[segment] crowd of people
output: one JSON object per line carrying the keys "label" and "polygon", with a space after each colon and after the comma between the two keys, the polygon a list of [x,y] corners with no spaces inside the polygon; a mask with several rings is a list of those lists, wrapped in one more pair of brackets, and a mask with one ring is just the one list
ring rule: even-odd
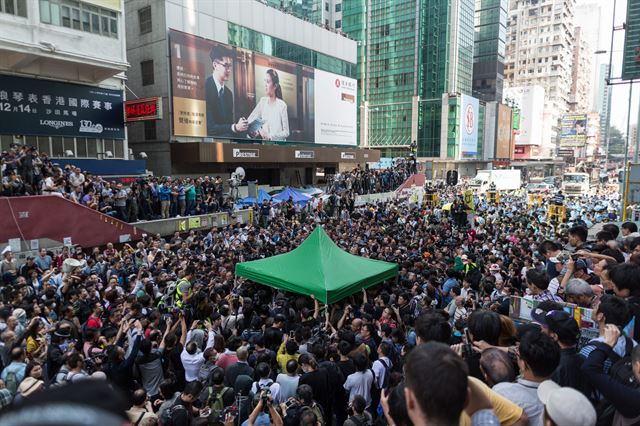
{"label": "crowd of people", "polygon": [[[1,196],[40,195],[58,195],[124,221],[130,222],[196,215],[218,212],[231,212],[236,207],[234,198],[229,190],[229,183],[220,176],[204,176],[197,178],[154,177],[135,179],[125,184],[98,176],[69,164],[62,166],[50,159],[46,153],[39,153],[32,147],[13,144],[10,150],[0,155],[3,179]],[[365,194],[390,191],[398,187],[411,173],[410,162],[401,161],[391,168],[379,170],[357,168],[331,177],[326,187],[327,192],[346,199]],[[317,199],[313,206],[317,208]]]}
{"label": "crowd of people", "polygon": [[[341,202],[330,212],[310,214],[306,209],[279,207],[251,224],[240,224],[168,237],[148,236],[132,245],[44,250],[19,265],[9,247],[2,252],[0,302],[0,424],[37,424],[232,425],[498,425],[557,425],[636,424],[640,419],[640,352],[635,341],[640,334],[640,234],[635,224],[612,225],[608,211],[617,204],[614,195],[601,194],[565,203],[569,213],[566,224],[547,220],[546,205],[529,205],[525,197],[504,194],[498,206],[477,197],[474,211],[462,221],[443,206],[462,203],[459,188],[438,188],[438,205],[393,201],[362,205]],[[352,254],[399,264],[399,276],[327,306],[306,295],[287,293],[234,277],[235,264],[290,252],[318,226],[322,226],[336,244]],[[577,320],[564,310],[564,302],[591,309],[600,337],[583,341]],[[509,318],[510,300],[518,296],[537,301],[529,323]],[[354,182],[369,172],[359,170],[339,182],[337,193],[354,190]],[[586,226],[600,222],[603,229],[590,239]]]}

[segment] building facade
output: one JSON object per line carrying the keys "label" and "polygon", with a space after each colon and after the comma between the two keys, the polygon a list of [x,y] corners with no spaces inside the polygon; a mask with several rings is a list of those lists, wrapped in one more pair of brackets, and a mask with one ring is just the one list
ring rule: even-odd
{"label": "building facade", "polygon": [[123,120],[123,108],[125,84],[125,72],[129,66],[127,61],[123,5],[120,0],[93,0],[81,1],[43,0],[38,2],[27,0],[9,0],[0,3],[0,104],[0,144],[3,151],[13,143],[29,145],[53,158],[78,159],[128,159],[129,152]]}
{"label": "building facade", "polygon": [[[537,85],[543,87],[545,95],[543,125],[544,146],[550,147],[555,144],[561,116],[569,111],[572,79],[572,61],[574,53],[574,18],[575,0],[552,0],[543,2],[536,0],[510,0],[507,30],[505,76],[505,87],[519,87]],[[541,155],[550,155],[550,148],[542,150]]]}
{"label": "building facade", "polygon": [[569,105],[570,112],[587,111],[591,111],[591,62],[592,50],[584,36],[585,32],[582,27],[576,26],[573,51],[572,70],[572,78]]}
{"label": "building facade", "polygon": [[360,142],[380,150],[382,156],[390,157],[409,154],[411,145],[415,143],[418,157],[440,157],[442,145],[448,142],[441,138],[442,120],[442,96],[445,92],[471,95],[473,78],[474,20],[475,1],[471,0],[456,1],[446,0],[400,0],[393,2],[381,0],[355,0],[343,3],[343,31],[350,37],[358,41],[358,64],[357,73],[360,92]]}
{"label": "building facade", "polygon": [[598,81],[596,86],[598,95],[597,98],[597,111],[599,112],[600,120],[600,136],[601,146],[608,147],[609,134],[608,134],[610,123],[612,87],[607,83],[610,73],[610,64],[602,64],[600,67],[598,75],[599,75]]}
{"label": "building facade", "polygon": [[[195,2],[184,0],[138,0],[126,2],[128,53],[132,65],[127,84],[139,98],[161,97],[165,114],[161,120],[140,122],[130,126],[130,139],[133,152],[146,152],[150,167],[156,174],[229,174],[239,165],[246,169],[248,179],[257,179],[260,183],[285,184],[313,183],[317,169],[326,169],[328,173],[335,172],[340,163],[350,164],[363,163],[369,158],[353,145],[345,149],[324,147],[321,137],[313,143],[256,140],[255,137],[225,134],[197,133],[182,132],[183,122],[202,126],[198,113],[187,113],[197,118],[178,117],[178,109],[194,102],[189,98],[176,107],[177,91],[189,90],[195,86],[202,87],[202,80],[210,78],[211,58],[198,69],[206,75],[194,75],[188,71],[181,72],[174,62],[190,65],[183,55],[194,55],[190,46],[225,44],[231,50],[237,49],[244,59],[236,64],[232,75],[237,93],[240,80],[254,88],[247,92],[247,102],[259,100],[263,76],[253,78],[253,73],[238,75],[241,67],[271,66],[267,61],[277,61],[290,71],[281,75],[280,85],[288,95],[290,123],[314,116],[299,99],[313,99],[313,87],[302,83],[302,74],[314,69],[349,78],[356,77],[356,42],[287,11],[291,5],[283,4],[283,8],[260,1],[226,2]],[[171,34],[177,34],[190,45],[185,47],[169,40]],[[295,2],[313,10],[315,2]]]}
{"label": "building facade", "polygon": [[486,102],[502,101],[504,73],[505,51],[506,31],[508,0],[476,0],[475,9],[475,27],[474,50],[473,79],[473,95]]}

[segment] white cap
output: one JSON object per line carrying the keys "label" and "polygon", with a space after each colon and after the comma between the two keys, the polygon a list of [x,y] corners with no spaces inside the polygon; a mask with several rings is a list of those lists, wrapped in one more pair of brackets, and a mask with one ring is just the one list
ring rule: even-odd
{"label": "white cap", "polygon": [[595,409],[588,399],[581,392],[569,387],[561,387],[556,383],[551,380],[546,380],[539,385],[537,392],[538,397],[545,406],[547,414],[555,424],[565,426],[595,426],[597,418]]}
{"label": "white cap", "polygon": [[12,252],[11,246],[9,245],[7,246],[2,250],[1,255],[3,255],[7,253],[8,252]]}

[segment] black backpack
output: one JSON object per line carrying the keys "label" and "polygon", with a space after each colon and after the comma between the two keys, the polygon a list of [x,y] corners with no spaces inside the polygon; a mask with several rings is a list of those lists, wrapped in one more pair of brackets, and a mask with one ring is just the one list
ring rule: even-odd
{"label": "black backpack", "polygon": [[623,357],[621,357],[616,354],[609,357],[613,363],[609,371],[609,376],[616,381],[632,388],[636,388],[640,387],[640,383],[636,379],[633,372],[631,354],[633,350],[633,342],[630,338],[625,336],[625,353]]}

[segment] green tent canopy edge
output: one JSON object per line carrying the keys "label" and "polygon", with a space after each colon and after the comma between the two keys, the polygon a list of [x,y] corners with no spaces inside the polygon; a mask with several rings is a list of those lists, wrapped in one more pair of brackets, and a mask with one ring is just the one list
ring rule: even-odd
{"label": "green tent canopy edge", "polygon": [[319,225],[314,230],[300,246],[287,253],[253,261],[238,263],[235,269],[235,277],[242,277],[263,285],[290,292],[307,295],[313,295],[321,302],[330,304],[341,300],[364,289],[387,280],[396,278],[398,273],[398,264],[370,259],[350,254],[336,245]]}

